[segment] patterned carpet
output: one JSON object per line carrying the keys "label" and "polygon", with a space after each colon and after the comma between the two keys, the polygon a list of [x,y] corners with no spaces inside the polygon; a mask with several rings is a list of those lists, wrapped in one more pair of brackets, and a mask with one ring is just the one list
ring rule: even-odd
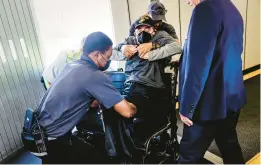
{"label": "patterned carpet", "polygon": [[[247,104],[241,112],[240,115],[237,127],[238,136],[239,140],[242,150],[244,158],[246,162],[256,155],[256,154],[260,152],[260,75],[259,75],[245,81],[245,85],[247,92]],[[220,157],[221,157],[221,155],[214,141],[209,148],[208,151]],[[181,122],[182,121],[178,121],[179,129],[177,134],[182,135],[182,130],[183,126]]]}

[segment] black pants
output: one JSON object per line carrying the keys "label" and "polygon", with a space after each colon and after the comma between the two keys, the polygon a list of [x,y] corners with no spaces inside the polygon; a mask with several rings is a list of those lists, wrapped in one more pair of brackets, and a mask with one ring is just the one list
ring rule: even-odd
{"label": "black pants", "polygon": [[200,163],[200,161],[209,147],[213,140],[215,140],[218,147],[222,155],[223,160],[225,164],[243,164],[244,162],[240,145],[239,144],[236,130],[236,126],[238,121],[239,113],[230,112],[227,116],[227,118],[223,120],[215,121],[207,121],[193,120],[193,125],[189,127],[184,124],[183,135],[180,145],[180,150],[179,163],[184,164],[195,164]]}
{"label": "black pants", "polygon": [[42,160],[42,164],[72,164],[74,159],[74,156],[72,151],[72,147],[69,134],[68,134],[64,136],[53,140],[48,141],[47,144],[48,155],[43,158]]}
{"label": "black pants", "polygon": [[81,143],[72,139],[72,137],[71,133],[66,134],[66,135],[56,139],[57,140],[52,140],[47,142],[47,150],[48,154],[46,157],[42,158],[42,164],[87,164],[91,163],[92,164],[96,163],[101,164],[108,162],[108,161],[104,159],[107,159],[109,160],[109,158],[104,155],[97,155],[100,154],[104,154],[101,152],[97,152],[94,147],[94,149],[90,148],[87,144]]}
{"label": "black pants", "polygon": [[144,143],[147,139],[149,137],[163,126],[167,124],[168,122],[167,116],[169,115],[171,110],[175,107],[172,105],[171,98],[171,89],[162,89],[150,87],[142,84],[136,83],[130,83],[125,85],[124,93],[126,96],[126,100],[134,104],[137,108],[137,113],[135,116],[136,120],[134,121],[133,130],[133,137],[136,142],[140,143]]}

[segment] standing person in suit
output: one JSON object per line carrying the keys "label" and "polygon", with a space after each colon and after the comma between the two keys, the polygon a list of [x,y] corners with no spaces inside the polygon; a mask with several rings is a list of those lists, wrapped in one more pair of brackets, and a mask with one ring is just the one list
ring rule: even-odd
{"label": "standing person in suit", "polygon": [[239,164],[244,163],[241,148],[239,144],[236,129],[238,119],[240,110],[246,103],[246,94],[243,81],[242,68],[242,62],[241,55],[243,48],[243,21],[239,12],[230,0],[187,0],[189,4],[195,7],[191,18],[186,41],[184,45],[184,51],[181,59],[179,87],[180,117],[184,124],[183,135],[180,146],[180,150],[179,163],[198,163],[203,156],[213,140],[215,140],[223,158],[224,163],[235,164]]}

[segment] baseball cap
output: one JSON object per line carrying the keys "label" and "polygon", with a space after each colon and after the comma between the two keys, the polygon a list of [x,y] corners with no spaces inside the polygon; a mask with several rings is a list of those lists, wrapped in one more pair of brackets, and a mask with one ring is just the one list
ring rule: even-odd
{"label": "baseball cap", "polygon": [[148,8],[148,12],[149,12],[153,20],[162,20],[166,21],[166,19],[165,15],[167,11],[162,3],[155,1],[151,3]]}
{"label": "baseball cap", "polygon": [[151,20],[153,19],[149,17],[150,16],[144,15],[140,17],[135,23],[135,29],[140,26],[144,25],[149,26],[154,26],[155,21]]}

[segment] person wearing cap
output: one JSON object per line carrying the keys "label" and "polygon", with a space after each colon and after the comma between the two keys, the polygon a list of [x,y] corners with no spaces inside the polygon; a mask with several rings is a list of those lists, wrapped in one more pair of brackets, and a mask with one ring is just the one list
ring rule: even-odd
{"label": "person wearing cap", "polygon": [[199,164],[205,153],[214,139],[221,153],[224,164],[244,164],[244,160],[241,148],[238,140],[236,128],[241,108],[246,104],[246,93],[243,79],[241,54],[243,49],[243,43],[244,25],[242,17],[238,10],[230,0],[186,0],[190,5],[194,6],[187,34],[187,39],[184,44],[184,50],[181,58],[179,78],[179,109],[180,117],[184,125],[183,132],[183,136],[180,143],[180,153],[178,163],[183,164]]}
{"label": "person wearing cap", "polygon": [[110,63],[110,57],[112,54],[112,41],[108,36],[101,32],[95,32],[88,35],[83,46],[83,52],[79,60],[67,64],[48,90],[39,107],[36,111],[38,115],[39,123],[48,139],[53,139],[47,142],[47,157],[43,158],[43,163],[54,164],[58,163],[61,164],[69,163],[70,164],[77,163],[78,159],[78,156],[85,154],[86,160],[91,160],[95,158],[90,154],[93,152],[88,152],[90,155],[84,153],[71,145],[71,132],[72,130],[86,114],[90,105],[96,100],[106,108],[126,118],[131,118],[136,112],[136,107],[131,103],[127,102],[119,92],[115,88],[109,78],[102,71],[106,70]]}
{"label": "person wearing cap", "polygon": [[[160,30],[165,31],[169,34],[175,39],[178,39],[178,37],[174,28],[172,25],[168,24],[165,22],[163,21],[166,21],[166,17],[165,16],[167,12],[164,5],[162,3],[155,1],[148,6],[148,8],[147,13],[144,15],[150,16],[155,22],[155,24],[154,25],[156,30]],[[140,19],[139,17],[131,26],[129,32],[129,36],[134,36],[135,31],[135,27],[136,21]]]}
{"label": "person wearing cap", "polygon": [[[178,42],[179,40],[175,30],[173,26],[163,21],[166,21],[166,17],[165,16],[167,11],[162,3],[158,2],[154,1],[156,2],[152,2],[148,7],[148,12],[135,21],[131,26],[129,32],[129,36],[134,36],[135,30],[135,26],[140,19],[141,18],[145,16],[147,16],[151,17],[154,23],[155,30],[160,31],[164,31],[168,33],[171,36]],[[141,52],[145,54],[146,53],[153,49],[155,49],[159,47],[159,44],[156,42],[148,42],[150,43],[145,43],[140,45],[138,48]],[[133,46],[129,45],[125,45],[123,48],[123,52],[124,54],[129,56],[133,55],[134,52],[135,54],[135,49]]]}
{"label": "person wearing cap", "polygon": [[[171,101],[171,91],[169,86],[170,80],[163,71],[166,65],[170,60],[172,55],[179,54],[182,50],[178,43],[165,31],[156,31],[154,28],[154,21],[148,16],[142,16],[137,22],[135,26],[135,36],[130,36],[127,38],[120,44],[115,47],[111,60],[127,60],[125,72],[127,76],[124,87],[124,94],[126,95],[126,99],[136,105],[137,109],[137,115],[134,117],[139,119],[134,121],[134,138],[137,144],[143,143],[153,133],[167,122],[167,115],[173,108]],[[135,45],[137,46],[149,42],[155,42],[159,43],[161,47],[142,55],[139,51],[136,51],[134,55],[130,57],[123,55],[121,49],[122,45]]]}

